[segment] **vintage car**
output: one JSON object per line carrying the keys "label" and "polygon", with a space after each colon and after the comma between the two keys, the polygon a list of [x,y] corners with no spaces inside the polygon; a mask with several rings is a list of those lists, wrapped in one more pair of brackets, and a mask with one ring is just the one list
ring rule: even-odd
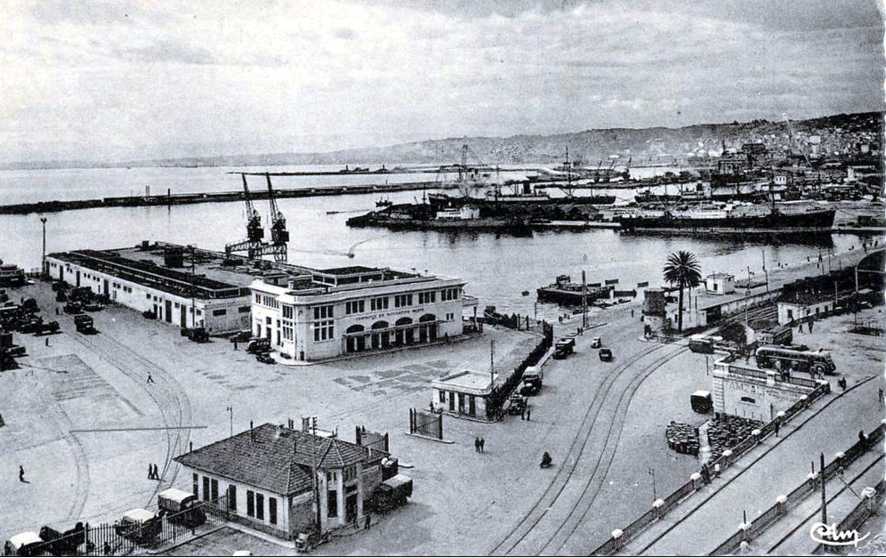
{"label": "vintage car", "polygon": [[123,516],[114,526],[116,534],[132,541],[142,546],[153,546],[162,528],[161,518],[156,514],[144,509],[137,508],[125,512]]}
{"label": "vintage car", "polygon": [[44,541],[35,533],[31,531],[26,531],[13,536],[4,543],[4,556],[35,556],[43,554],[46,549]]}
{"label": "vintage car", "polygon": [[163,491],[158,494],[158,505],[159,509],[165,511],[167,520],[176,523],[182,524],[192,528],[203,524],[206,520],[206,515],[199,502],[194,494],[186,491],[174,488],[170,488]]}

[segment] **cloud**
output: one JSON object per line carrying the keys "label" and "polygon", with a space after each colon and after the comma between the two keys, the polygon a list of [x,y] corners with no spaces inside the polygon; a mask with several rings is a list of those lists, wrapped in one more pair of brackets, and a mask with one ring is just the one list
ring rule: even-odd
{"label": "cloud", "polygon": [[[0,141],[27,157],[51,158],[58,147],[100,155],[107,144],[142,156],[175,156],[162,145],[234,145],[242,152],[312,150],[430,137],[563,132],[577,129],[686,124],[762,117],[777,118],[786,110],[794,117],[882,108],[883,28],[873,2],[785,2],[774,0],[703,0],[689,4],[673,0],[503,1],[429,0],[372,2],[341,0],[242,3],[233,1],[170,2],[21,4],[0,21],[0,60],[8,78],[0,85]],[[37,145],[52,146],[38,155]]]}

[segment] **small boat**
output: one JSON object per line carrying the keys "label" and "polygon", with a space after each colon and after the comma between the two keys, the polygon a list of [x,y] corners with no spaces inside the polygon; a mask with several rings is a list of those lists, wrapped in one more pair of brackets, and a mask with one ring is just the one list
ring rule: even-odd
{"label": "small boat", "polygon": [[387,207],[391,207],[394,203],[388,199],[381,199],[376,202],[376,207],[381,208]]}
{"label": "small boat", "polygon": [[525,290],[521,292],[522,296],[527,296],[529,295],[529,291],[527,290]]}

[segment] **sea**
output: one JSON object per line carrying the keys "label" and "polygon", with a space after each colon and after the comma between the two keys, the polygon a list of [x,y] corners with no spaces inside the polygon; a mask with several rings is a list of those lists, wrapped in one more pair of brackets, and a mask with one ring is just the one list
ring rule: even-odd
{"label": "sea", "polygon": [[[552,304],[536,304],[535,289],[552,283],[557,275],[566,274],[579,282],[584,271],[589,283],[618,279],[618,289],[630,290],[642,281],[656,287],[662,284],[662,267],[668,254],[683,249],[697,255],[704,273],[729,272],[741,279],[762,272],[762,266],[799,264],[830,250],[841,251],[859,243],[858,236],[838,234],[823,238],[792,238],[776,241],[766,237],[736,236],[639,235],[607,230],[575,232],[536,231],[530,238],[487,232],[392,231],[370,228],[348,228],[346,219],[374,209],[381,196],[398,204],[420,200],[424,191],[281,199],[277,204],[287,219],[290,235],[289,262],[320,269],[350,265],[363,265],[466,279],[466,293],[478,297],[480,310],[495,305],[497,312],[555,318],[564,311]],[[242,201],[162,207],[104,208],[31,215],[0,215],[0,260],[30,269],[39,268],[42,255],[41,217],[46,217],[46,253],[84,249],[106,249],[133,246],[144,240],[158,240],[222,251],[226,244],[245,238],[245,207]],[[0,204],[151,194],[241,190],[241,177],[234,171],[265,172],[339,170],[342,166],[293,166],[251,168],[199,167],[195,168],[155,167],[0,171]],[[436,180],[435,174],[350,175],[273,177],[275,188],[302,188],[348,184],[377,184]],[[490,180],[520,179],[528,173],[503,167]],[[650,176],[680,169],[660,168],[630,169],[634,177]],[[251,190],[267,189],[264,177],[248,177]],[[268,201],[254,202],[268,223]],[[611,190],[622,202],[631,198],[631,191]]]}

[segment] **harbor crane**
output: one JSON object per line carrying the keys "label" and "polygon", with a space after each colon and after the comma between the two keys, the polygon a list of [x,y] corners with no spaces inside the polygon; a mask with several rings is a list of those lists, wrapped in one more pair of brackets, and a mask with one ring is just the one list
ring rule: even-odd
{"label": "harbor crane", "polygon": [[235,253],[244,253],[251,259],[259,259],[266,255],[273,255],[276,261],[287,261],[287,245],[289,238],[285,218],[277,207],[273,194],[270,177],[266,172],[271,210],[271,242],[264,242],[264,230],[261,223],[261,215],[254,206],[249,191],[246,177],[246,173],[240,173],[243,184],[243,194],[246,207],[247,229],[247,238],[243,241],[227,244],[224,249],[228,257]]}
{"label": "harbor crane", "polygon": [[289,234],[287,229],[286,218],[279,209],[275,198],[269,173],[265,173],[268,190],[271,225],[271,253],[273,254],[275,261],[287,261]]}

